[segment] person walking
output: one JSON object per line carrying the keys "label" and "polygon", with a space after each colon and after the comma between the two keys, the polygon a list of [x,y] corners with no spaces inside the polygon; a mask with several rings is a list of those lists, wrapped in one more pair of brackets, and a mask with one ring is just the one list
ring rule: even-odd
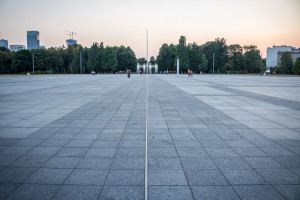
{"label": "person walking", "polygon": [[127,70],[128,78],[130,78],[130,73],[131,73],[130,69]]}

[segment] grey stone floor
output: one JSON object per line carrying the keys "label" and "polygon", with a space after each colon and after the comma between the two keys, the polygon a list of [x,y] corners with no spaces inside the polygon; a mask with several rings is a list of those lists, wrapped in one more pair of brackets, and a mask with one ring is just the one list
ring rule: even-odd
{"label": "grey stone floor", "polygon": [[[148,173],[149,199],[300,199],[300,78],[244,76],[196,76],[192,77],[171,75],[149,75],[148,126]],[[68,76],[0,77],[0,199],[144,199],[145,185],[145,159],[146,75],[133,75],[131,79],[127,79],[126,75],[78,76]]]}

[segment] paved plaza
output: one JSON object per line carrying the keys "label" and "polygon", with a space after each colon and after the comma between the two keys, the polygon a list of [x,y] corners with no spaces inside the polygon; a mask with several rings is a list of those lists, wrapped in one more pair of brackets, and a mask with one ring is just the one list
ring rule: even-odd
{"label": "paved plaza", "polygon": [[[45,199],[96,199],[105,200],[122,199],[126,200],[145,199],[145,190],[151,200],[169,199],[174,200],[207,199],[256,199],[268,200],[287,199],[300,200],[300,77],[285,77],[206,75],[190,77],[183,75],[134,75],[129,79],[124,75],[53,75],[51,76],[34,76],[0,77],[0,199],[40,200]],[[144,166],[146,158],[148,165]]]}

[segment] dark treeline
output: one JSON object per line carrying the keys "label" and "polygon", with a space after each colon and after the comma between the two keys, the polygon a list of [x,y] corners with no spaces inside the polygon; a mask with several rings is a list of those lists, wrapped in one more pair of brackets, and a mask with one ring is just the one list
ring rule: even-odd
{"label": "dark treeline", "polygon": [[[197,73],[201,71],[204,73],[212,73],[213,67],[213,53],[214,55],[214,67],[215,73],[226,73],[227,71],[231,71],[235,73],[260,73],[261,59],[260,52],[255,45],[243,46],[243,47],[238,44],[228,45],[226,44],[226,40],[223,38],[216,38],[215,41],[209,41],[202,45],[198,45],[195,43],[190,44],[186,44],[186,40],[185,36],[181,36],[177,45],[171,44],[163,44],[159,51],[159,54],[157,58],[157,62],[159,67],[159,71],[169,70],[170,71],[175,71],[176,69],[177,63],[176,59],[179,58],[180,62],[180,71],[185,72],[190,69]],[[265,58],[263,61],[262,70],[266,70],[265,63]]]}
{"label": "dark treeline", "polygon": [[[12,52],[0,46],[0,74],[32,72],[32,55],[34,55],[35,73],[80,73],[80,56],[81,54],[82,70],[83,73],[91,73],[92,70],[98,73],[112,73],[129,69],[134,73],[138,62],[141,65],[148,63],[145,58],[136,58],[135,54],[130,47],[112,47],[108,46],[104,47],[103,43],[95,43],[89,48],[78,45],[73,45],[66,47],[51,48],[47,49],[23,50]],[[225,38],[217,38],[213,41],[206,42],[205,44],[199,45],[195,43],[186,44],[186,40],[185,36],[181,36],[177,45],[171,44],[163,44],[156,59],[152,56],[148,62],[153,65],[157,63],[159,72],[167,71],[176,71],[177,61],[178,57],[180,61],[180,72],[185,73],[189,68],[195,73],[212,73],[213,69],[213,54],[214,56],[214,73],[226,73],[230,70],[230,73],[261,73],[261,57],[260,52],[255,45],[248,45],[242,46],[238,44],[227,45]],[[300,57],[293,64],[291,52],[285,52],[280,59],[280,66],[270,70],[282,74],[300,74]],[[266,70],[266,60],[262,58],[262,72]]]}
{"label": "dark treeline", "polygon": [[80,55],[81,53],[82,71],[84,73],[91,73],[91,71],[95,71],[97,73],[110,73],[118,71],[126,71],[128,68],[132,71],[136,71],[137,60],[135,54],[130,47],[126,47],[122,46],[118,47],[103,46],[103,44],[93,43],[92,48],[83,47],[80,45],[71,45],[66,48],[62,47],[45,49],[21,50],[14,52],[8,50],[2,47],[0,49],[0,73],[4,74],[7,73],[22,73],[33,72],[32,54],[34,57],[35,73],[80,73]]}

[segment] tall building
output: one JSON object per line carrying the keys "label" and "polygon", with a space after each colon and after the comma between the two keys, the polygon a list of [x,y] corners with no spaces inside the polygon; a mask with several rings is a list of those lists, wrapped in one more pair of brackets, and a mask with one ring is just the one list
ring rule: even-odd
{"label": "tall building", "polygon": [[287,45],[281,46],[275,46],[275,44],[272,48],[268,47],[267,50],[266,64],[267,68],[274,67],[276,67],[278,63],[277,64],[278,56],[278,52],[281,51],[292,51],[293,47],[291,46],[285,46]]}
{"label": "tall building", "polygon": [[77,44],[77,40],[71,39],[70,39],[66,40],[66,42],[67,46],[72,45],[73,45]]}
{"label": "tall building", "polygon": [[[292,51],[287,51],[290,52],[291,54],[292,60],[294,64],[296,60],[296,59],[300,57],[300,48],[298,49],[293,48]],[[282,56],[286,51],[278,51],[277,58],[277,66],[280,66],[281,62],[281,58]]]}
{"label": "tall building", "polygon": [[21,50],[26,49],[27,48],[23,45],[10,45],[10,50],[12,51],[16,51],[14,52]]}
{"label": "tall building", "polygon": [[0,47],[6,47],[4,48],[8,49],[8,40],[1,39],[0,42]]}
{"label": "tall building", "polygon": [[40,48],[39,33],[38,31],[27,31],[27,46],[28,50],[34,49],[38,49]]}

